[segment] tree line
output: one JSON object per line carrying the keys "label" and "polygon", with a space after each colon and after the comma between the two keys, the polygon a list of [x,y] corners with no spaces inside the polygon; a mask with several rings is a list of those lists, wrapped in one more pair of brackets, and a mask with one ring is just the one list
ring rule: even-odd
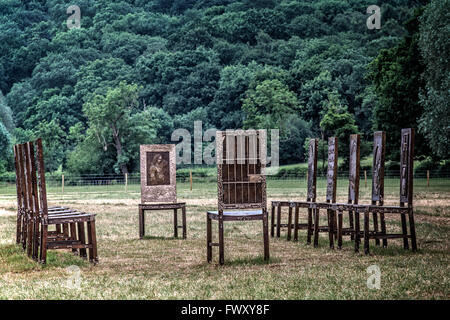
{"label": "tree line", "polygon": [[40,0],[2,0],[0,6],[0,173],[13,170],[12,144],[40,137],[44,140],[48,170],[62,170],[77,174],[134,172],[139,168],[139,144],[169,143],[174,129],[183,128],[193,132],[194,121],[202,121],[203,127],[220,129],[253,128],[280,129],[280,160],[282,164],[305,161],[304,141],[310,137],[326,138],[335,134],[345,146],[351,133],[361,133],[366,141],[363,151],[369,153],[373,130],[388,131],[388,160],[398,161],[400,128],[417,127],[416,156],[434,165],[449,158],[448,146],[450,141],[449,93],[450,1],[378,1],[382,15],[381,29],[368,30],[366,9],[373,1],[359,0],[237,0],[175,0],[133,1],[77,0],[81,13],[81,29],[67,29],[67,10],[72,1]]}

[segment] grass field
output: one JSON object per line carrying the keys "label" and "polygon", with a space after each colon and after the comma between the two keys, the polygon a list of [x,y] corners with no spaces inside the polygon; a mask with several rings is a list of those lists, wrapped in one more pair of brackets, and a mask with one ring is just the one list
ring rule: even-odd
{"label": "grass field", "polygon": [[[140,198],[139,185],[129,185],[126,193],[121,185],[102,187],[66,187],[63,195],[57,187],[49,189],[50,205],[64,205],[97,214],[97,231],[100,263],[95,267],[66,251],[50,251],[47,265],[42,266],[27,258],[21,249],[14,244],[16,199],[13,188],[0,189],[0,299],[450,299],[450,180],[434,180],[429,188],[424,180],[416,179],[415,184],[415,213],[419,252],[403,251],[400,241],[390,241],[388,249],[371,246],[372,255],[354,254],[351,241],[345,237],[342,251],[328,249],[326,235],[321,235],[319,249],[306,245],[306,233],[301,230],[299,242],[287,242],[284,232],[281,239],[270,239],[271,260],[266,264],[262,258],[262,222],[240,223],[225,223],[225,266],[218,267],[215,248],[213,264],[206,264],[206,210],[216,208],[216,183],[194,183],[194,190],[190,191],[187,183],[178,183],[178,199],[188,203],[188,240],[172,239],[172,213],[164,212],[147,215],[147,238],[139,241],[137,207]],[[277,180],[268,182],[268,200],[305,200],[306,180]],[[370,274],[365,270],[373,264],[381,269],[381,285],[379,290],[368,288],[366,282]],[[398,179],[386,180],[387,204],[396,204],[398,196]],[[338,196],[340,201],[346,201],[347,182],[339,180]],[[70,266],[77,266],[80,270],[80,288],[67,286],[77,274]],[[388,230],[400,230],[398,217],[388,217]],[[370,188],[362,183],[362,202],[369,200]],[[319,180],[319,201],[324,199],[325,181]],[[213,224],[213,233],[217,236],[217,225]]]}

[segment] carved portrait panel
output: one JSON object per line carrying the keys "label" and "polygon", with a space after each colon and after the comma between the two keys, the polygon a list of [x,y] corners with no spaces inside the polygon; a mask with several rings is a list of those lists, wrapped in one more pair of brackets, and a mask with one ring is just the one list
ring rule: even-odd
{"label": "carved portrait panel", "polygon": [[176,202],[176,164],[175,145],[142,145],[140,148],[141,174],[141,199],[143,203],[154,202],[158,202],[162,203],[167,202]]}

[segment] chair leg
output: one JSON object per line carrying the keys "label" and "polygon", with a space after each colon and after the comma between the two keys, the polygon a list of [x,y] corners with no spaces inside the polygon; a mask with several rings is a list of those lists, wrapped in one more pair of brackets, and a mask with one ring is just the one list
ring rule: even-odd
{"label": "chair leg", "polygon": [[410,233],[411,237],[411,241],[412,251],[417,251],[416,233],[415,229],[415,225],[413,213],[413,209],[410,209],[409,214]]}
{"label": "chair leg", "polygon": [[335,230],[334,211],[332,210],[327,210],[328,224],[329,241],[329,245],[331,249],[334,249],[334,244]]}
{"label": "chair leg", "polygon": [[177,209],[173,209],[174,213],[174,237],[177,238],[178,238],[178,216],[177,211],[178,211]]}
{"label": "chair leg", "polygon": [[223,218],[219,217],[218,223],[219,231],[219,264],[222,265],[224,264],[224,233]]}
{"label": "chair leg", "polygon": [[309,208],[308,209],[308,222],[307,239],[307,244],[311,244],[311,239],[313,231],[313,213],[312,215],[313,209]]}
{"label": "chair leg", "polygon": [[[385,217],[384,213],[380,213],[380,222],[381,232],[384,236],[386,233],[386,226]],[[382,242],[383,242],[383,246],[385,249],[388,245],[388,241],[387,239],[383,239]]]}
{"label": "chair leg", "polygon": [[[376,235],[378,232],[378,213],[374,212],[373,213],[373,219],[374,231]],[[375,239],[375,243],[378,247],[380,245],[380,241],[379,239]]]}
{"label": "chair leg", "polygon": [[369,243],[369,212],[364,212],[364,252],[366,255],[370,254]]}
{"label": "chair leg", "polygon": [[319,230],[319,216],[320,210],[318,209],[314,209],[314,247],[316,247],[318,246]]}
{"label": "chair leg", "polygon": [[295,207],[294,222],[294,241],[298,241],[299,223],[299,207],[297,206]]}
{"label": "chair leg", "polygon": [[212,222],[208,214],[207,215],[207,226],[206,230],[207,234],[207,261],[209,264],[212,260],[212,245],[211,247],[212,239]]}
{"label": "chair leg", "polygon": [[28,223],[27,219],[26,214],[23,214],[22,225],[22,233],[21,238],[22,246],[23,250],[26,250],[27,232],[28,228]]}
{"label": "chair leg", "polygon": [[87,222],[88,236],[88,243],[93,247],[89,249],[89,261],[94,264],[97,264],[98,262],[97,247],[96,234],[95,221],[89,221]]}
{"label": "chair leg", "polygon": [[17,218],[16,225],[17,223],[16,234],[16,244],[20,244],[21,240],[22,221],[22,213],[21,215],[20,210],[18,210]]}
{"label": "chair leg", "polygon": [[36,261],[38,261],[39,257],[39,222],[37,221],[33,221],[33,259]]}
{"label": "chair leg", "polygon": [[[77,239],[76,229],[76,225],[75,223],[71,223],[70,226],[70,234],[71,240],[76,241]],[[72,249],[72,253],[76,255],[77,253],[78,255],[78,250],[74,248]]]}
{"label": "chair leg", "polygon": [[[355,230],[354,227],[354,215],[353,211],[349,211],[349,226],[353,232]],[[350,236],[351,236],[351,240],[354,241],[354,233],[352,232]]]}
{"label": "chair leg", "polygon": [[274,237],[275,221],[275,207],[273,204],[271,207],[271,237]]}
{"label": "chair leg", "polygon": [[343,212],[341,211],[339,211],[337,212],[338,216],[338,228],[337,233],[338,237],[337,242],[338,240],[338,249],[341,250],[342,248],[342,237],[343,219]]}
{"label": "chair leg", "polygon": [[[79,240],[81,243],[82,244],[86,244],[85,231],[84,223],[82,222],[78,222],[77,224],[78,228],[78,232]],[[80,248],[80,257],[85,258],[87,257],[85,248]]]}
{"label": "chair leg", "polygon": [[69,236],[69,228],[68,224],[64,224],[62,225],[63,229],[63,236],[66,238],[70,237]]}
{"label": "chair leg", "polygon": [[269,260],[270,256],[269,251],[269,243],[268,224],[268,216],[267,211],[263,211],[263,232],[264,250],[264,259],[265,261]]}
{"label": "chair leg", "polygon": [[48,225],[41,224],[40,243],[40,261],[42,264],[46,264],[47,244]]}
{"label": "chair leg", "polygon": [[143,209],[141,208],[139,208],[139,236],[142,240],[145,235],[145,213]]}
{"label": "chair leg", "polygon": [[402,212],[401,216],[402,232],[404,236],[403,241],[404,245],[404,249],[407,250],[409,249],[409,245],[407,235],[407,229],[406,218],[406,214],[403,214]]}
{"label": "chair leg", "polygon": [[287,240],[289,241],[291,240],[292,232],[292,207],[290,206],[289,205],[288,221],[288,225]]}
{"label": "chair leg", "polygon": [[187,231],[186,214],[186,208],[184,205],[182,208],[182,222],[183,230],[182,228],[183,232],[183,239],[186,239],[187,237]]}
{"label": "chair leg", "polygon": [[281,207],[280,204],[277,208],[277,238],[281,238],[280,237],[281,231],[280,233],[281,227]]}
{"label": "chair leg", "polygon": [[33,241],[33,228],[34,228],[32,219],[28,219],[27,228],[27,255],[30,257],[32,257]]}
{"label": "chair leg", "polygon": [[356,211],[355,212],[355,233],[355,245],[354,243],[355,248],[355,252],[357,253],[359,252],[360,240],[360,213]]}

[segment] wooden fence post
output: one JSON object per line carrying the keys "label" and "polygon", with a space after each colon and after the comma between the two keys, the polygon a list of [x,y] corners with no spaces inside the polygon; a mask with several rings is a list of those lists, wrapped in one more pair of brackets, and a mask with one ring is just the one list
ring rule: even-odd
{"label": "wooden fence post", "polygon": [[125,192],[127,192],[128,180],[128,173],[125,173]]}
{"label": "wooden fence post", "polygon": [[64,174],[62,174],[62,193],[64,193],[64,189],[65,181]]}
{"label": "wooden fence post", "polygon": [[190,170],[190,189],[192,192],[193,187],[192,172],[192,170]]}
{"label": "wooden fence post", "polygon": [[427,170],[427,187],[431,186],[430,185],[430,172],[431,171]]}

